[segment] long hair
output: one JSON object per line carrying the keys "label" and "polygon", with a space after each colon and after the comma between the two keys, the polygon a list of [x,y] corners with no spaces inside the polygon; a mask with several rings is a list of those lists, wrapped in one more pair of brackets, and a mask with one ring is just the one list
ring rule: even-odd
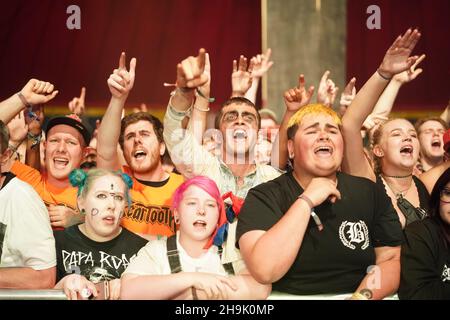
{"label": "long hair", "polygon": [[[226,218],[224,204],[219,189],[214,181],[204,176],[197,176],[182,183],[175,191],[172,198],[172,212],[179,207],[180,204],[183,199],[185,191],[191,186],[197,186],[203,190],[216,200],[218,207],[219,212],[219,216],[217,226],[221,226],[222,224],[226,222]],[[212,240],[215,236],[217,232],[218,228],[216,227],[215,231],[214,231],[205,247],[207,250],[212,244]]]}
{"label": "long hair", "polygon": [[441,191],[445,188],[446,184],[450,181],[450,168],[449,168],[443,172],[436,182],[433,188],[430,199],[430,218],[434,220],[438,225],[445,241],[446,247],[449,248],[450,246],[450,225],[443,220],[440,214],[440,206],[441,202],[440,197]]}

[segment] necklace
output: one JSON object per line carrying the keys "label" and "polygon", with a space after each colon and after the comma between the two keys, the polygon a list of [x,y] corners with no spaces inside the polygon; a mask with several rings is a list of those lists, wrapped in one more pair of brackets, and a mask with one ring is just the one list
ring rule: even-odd
{"label": "necklace", "polygon": [[412,175],[412,173],[410,173],[410,174],[402,176],[393,175],[389,175],[383,174],[384,177],[395,178],[399,179],[411,177]]}
{"label": "necklace", "polygon": [[[383,178],[383,179],[388,187],[394,194],[396,198],[396,199],[403,198],[407,195],[413,184],[413,180],[411,180],[410,184],[407,189],[402,190],[398,190],[390,185],[384,177]],[[391,177],[389,176],[384,176],[387,177]]]}

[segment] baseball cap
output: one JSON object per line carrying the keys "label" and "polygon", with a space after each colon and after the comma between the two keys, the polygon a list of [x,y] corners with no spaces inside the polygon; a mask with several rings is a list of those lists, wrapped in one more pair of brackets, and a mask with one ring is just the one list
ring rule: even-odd
{"label": "baseball cap", "polygon": [[48,136],[48,131],[49,133],[50,129],[57,125],[66,125],[70,126],[74,128],[80,132],[83,138],[86,145],[90,145],[89,144],[91,137],[91,135],[89,131],[84,124],[83,124],[78,116],[74,114],[69,114],[71,115],[61,116],[57,116],[50,119],[47,125],[45,132],[46,136]]}

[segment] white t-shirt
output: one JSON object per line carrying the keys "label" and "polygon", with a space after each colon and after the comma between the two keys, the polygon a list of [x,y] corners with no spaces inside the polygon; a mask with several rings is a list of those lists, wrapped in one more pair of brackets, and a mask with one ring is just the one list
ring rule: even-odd
{"label": "white t-shirt", "polygon": [[[148,275],[164,275],[171,274],[170,266],[167,255],[167,248],[166,239],[160,240],[151,240],[138,252],[137,256],[129,265],[123,274]],[[217,246],[211,246],[208,250],[198,258],[194,258],[188,255],[179,242],[179,232],[177,232],[177,246],[181,265],[183,272],[202,272],[226,276],[227,274],[220,260]],[[245,268],[245,263],[241,260],[233,262],[233,267],[236,274],[241,273]]]}
{"label": "white t-shirt", "polygon": [[35,270],[41,270],[50,268],[56,266],[56,262],[55,243],[49,219],[48,211],[40,197],[30,185],[16,178],[12,178],[0,191],[0,267],[29,267]]}

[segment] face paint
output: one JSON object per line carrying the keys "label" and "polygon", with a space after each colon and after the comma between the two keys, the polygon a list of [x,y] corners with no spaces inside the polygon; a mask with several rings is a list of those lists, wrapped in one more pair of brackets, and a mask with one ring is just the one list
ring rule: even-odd
{"label": "face paint", "polygon": [[99,212],[99,210],[95,208],[92,208],[91,213],[92,216],[94,216],[98,214]]}
{"label": "face paint", "polygon": [[115,190],[114,189],[114,185],[112,183],[111,185],[111,191]]}

